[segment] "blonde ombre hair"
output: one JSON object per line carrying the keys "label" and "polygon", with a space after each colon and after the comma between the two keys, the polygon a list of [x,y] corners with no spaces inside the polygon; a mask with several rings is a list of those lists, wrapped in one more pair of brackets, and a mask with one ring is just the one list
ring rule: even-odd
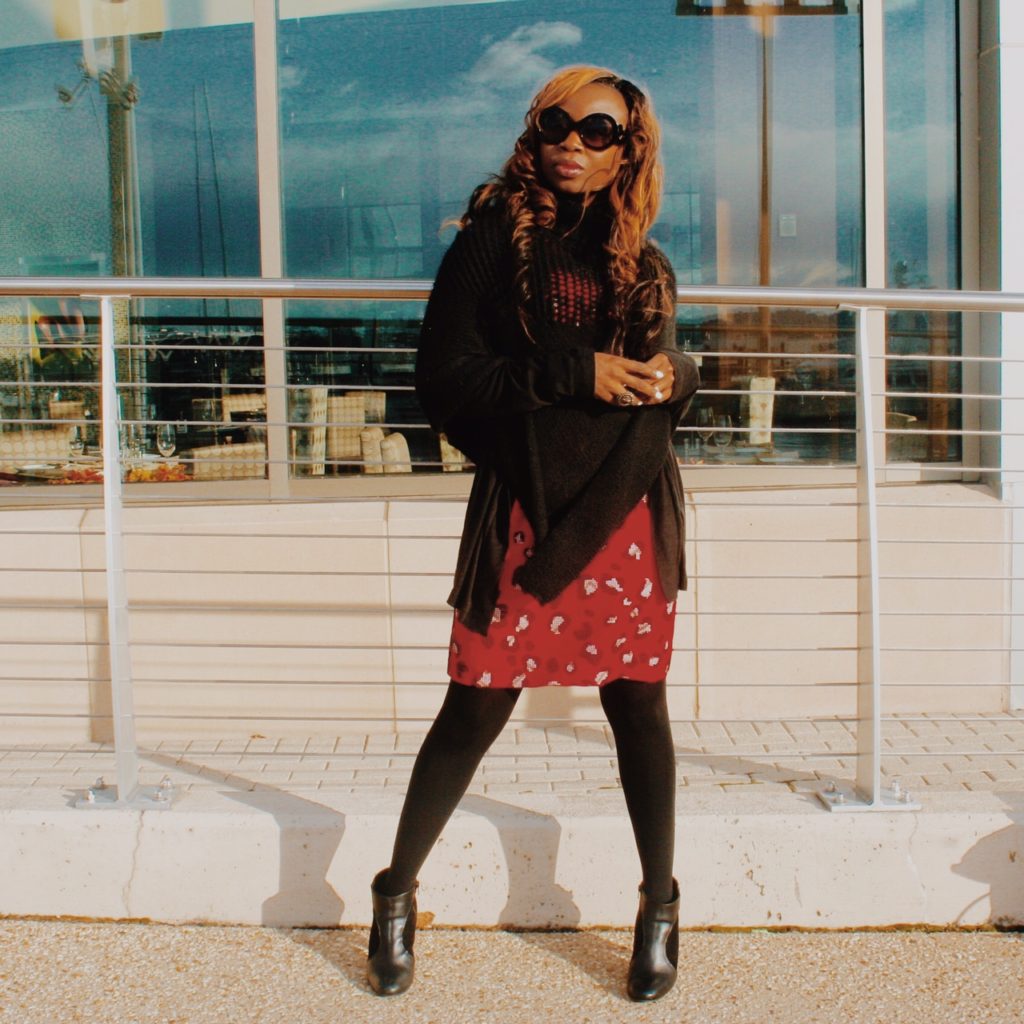
{"label": "blonde ombre hair", "polygon": [[[527,312],[531,297],[529,268],[531,247],[536,228],[551,228],[555,223],[557,196],[539,174],[539,137],[537,121],[542,110],[560,105],[587,84],[606,84],[620,92],[629,111],[620,169],[607,190],[612,222],[606,249],[611,291],[609,313],[613,326],[609,346],[611,351],[644,358],[653,351],[664,318],[675,314],[665,259],[648,245],[647,236],[660,208],[663,178],[660,156],[660,129],[649,98],[637,86],[607,69],[593,66],[573,66],[557,72],[536,94],[525,116],[525,129],[516,141],[512,154],[494,179],[475,190],[460,224],[464,227],[483,206],[503,199],[513,226],[512,240],[516,258],[516,285],[519,296],[519,318],[527,335],[532,337]],[[634,325],[644,330],[631,331]]]}

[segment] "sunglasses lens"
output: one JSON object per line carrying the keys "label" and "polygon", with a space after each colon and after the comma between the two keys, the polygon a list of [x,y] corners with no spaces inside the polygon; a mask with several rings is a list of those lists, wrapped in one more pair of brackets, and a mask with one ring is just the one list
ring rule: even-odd
{"label": "sunglasses lens", "polygon": [[577,126],[582,142],[589,148],[596,150],[605,150],[615,142],[617,125],[610,116],[603,114],[592,114],[582,120]]}
{"label": "sunglasses lens", "polygon": [[550,107],[542,111],[538,119],[538,128],[540,136],[545,143],[554,145],[563,142],[572,129],[573,123],[566,112],[557,107]]}

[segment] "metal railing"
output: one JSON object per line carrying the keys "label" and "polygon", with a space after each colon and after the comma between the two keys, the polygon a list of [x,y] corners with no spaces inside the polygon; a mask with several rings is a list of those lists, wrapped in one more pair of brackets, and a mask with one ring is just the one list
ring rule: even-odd
{"label": "metal railing", "polygon": [[[1024,294],[898,290],[707,287],[680,286],[677,301],[690,305],[798,307],[852,311],[855,315],[857,438],[856,482],[857,496],[857,642],[856,783],[854,792],[832,791],[821,796],[831,810],[914,806],[883,791],[880,766],[882,673],[879,610],[879,542],[877,480],[880,464],[879,440],[892,431],[876,423],[880,404],[890,394],[871,368],[892,357],[885,352],[885,312],[895,310],[1013,313],[1024,312]],[[0,296],[62,296],[99,300],[101,333],[102,448],[105,467],[122,465],[115,334],[115,301],[150,297],[373,300],[425,300],[429,294],[428,282],[235,279],[16,278],[0,280]],[[124,557],[123,492],[120,473],[107,471],[103,483],[107,636],[111,676],[113,739],[116,754],[118,804],[160,806],[159,794],[145,793],[140,786],[128,627],[128,603]],[[1024,471],[1024,466],[987,465],[940,466],[967,473]],[[977,351],[958,356],[922,357],[998,364],[1009,360]],[[958,433],[984,438],[1011,436],[998,429],[959,429]],[[970,392],[963,397],[999,401],[1024,397]]]}

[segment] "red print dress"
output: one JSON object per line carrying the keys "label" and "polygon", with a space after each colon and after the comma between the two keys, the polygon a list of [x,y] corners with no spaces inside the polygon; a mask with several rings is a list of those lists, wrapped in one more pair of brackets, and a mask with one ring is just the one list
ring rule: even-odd
{"label": "red print dress", "polygon": [[659,583],[649,506],[645,497],[631,512],[585,569],[554,601],[543,605],[512,583],[513,572],[529,558],[534,534],[518,502],[513,505],[510,518],[509,544],[500,580],[498,600],[486,636],[470,630],[454,617],[448,665],[450,679],[461,684],[496,688],[568,685],[599,685],[622,678],[653,683],[665,678],[671,661],[675,602],[667,600]]}

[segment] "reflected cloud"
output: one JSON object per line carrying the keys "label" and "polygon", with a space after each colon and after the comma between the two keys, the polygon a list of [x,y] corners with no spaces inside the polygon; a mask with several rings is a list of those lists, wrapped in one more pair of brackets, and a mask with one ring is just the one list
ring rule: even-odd
{"label": "reflected cloud", "polygon": [[576,46],[582,41],[583,33],[579,27],[569,22],[541,22],[516,28],[510,35],[491,44],[466,76],[466,81],[471,84],[488,88],[501,89],[537,84],[554,70],[557,65],[538,51],[554,48]]}

